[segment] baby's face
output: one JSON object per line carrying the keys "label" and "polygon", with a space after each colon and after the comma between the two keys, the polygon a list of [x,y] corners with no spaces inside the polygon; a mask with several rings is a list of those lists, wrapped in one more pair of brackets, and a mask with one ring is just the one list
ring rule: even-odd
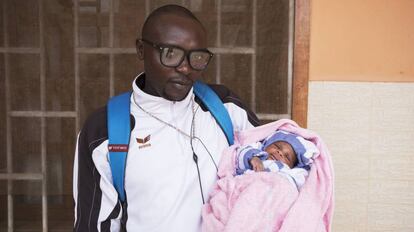
{"label": "baby's face", "polygon": [[293,149],[290,144],[282,141],[278,141],[274,143],[273,143],[266,148],[265,150],[269,155],[268,160],[277,160],[286,164],[291,168],[295,166],[297,162],[297,158]]}

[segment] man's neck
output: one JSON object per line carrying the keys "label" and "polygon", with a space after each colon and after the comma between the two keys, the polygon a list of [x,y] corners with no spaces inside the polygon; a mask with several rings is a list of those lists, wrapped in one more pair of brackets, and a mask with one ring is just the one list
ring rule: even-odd
{"label": "man's neck", "polygon": [[160,97],[158,96],[160,96],[154,88],[150,85],[148,83],[146,80],[146,78],[145,74],[142,74],[138,79],[137,77],[136,84],[141,90],[147,94],[154,96]]}

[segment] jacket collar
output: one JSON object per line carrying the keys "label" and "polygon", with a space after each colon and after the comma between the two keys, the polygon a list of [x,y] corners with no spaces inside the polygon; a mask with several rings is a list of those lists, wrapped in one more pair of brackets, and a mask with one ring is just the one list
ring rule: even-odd
{"label": "jacket collar", "polygon": [[142,89],[145,79],[145,73],[140,73],[134,80],[132,84],[133,92],[133,103],[135,107],[138,104],[147,111],[155,114],[170,113],[172,108],[176,112],[183,111],[191,109],[191,102],[194,96],[192,87],[188,95],[181,101],[172,101],[165,99],[161,97],[155,96],[145,93]]}

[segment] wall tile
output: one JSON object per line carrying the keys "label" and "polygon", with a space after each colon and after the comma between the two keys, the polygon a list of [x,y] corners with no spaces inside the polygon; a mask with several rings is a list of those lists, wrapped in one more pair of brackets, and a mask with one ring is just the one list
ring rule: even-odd
{"label": "wall tile", "polygon": [[397,127],[381,129],[374,130],[373,134],[372,143],[372,149],[374,153],[380,152],[383,153],[403,155],[404,154],[412,154],[414,147],[413,138],[414,130],[409,128],[412,126],[407,126],[403,125],[401,128],[400,126],[397,132],[396,129]]}
{"label": "wall tile", "polygon": [[414,131],[414,125],[411,123],[407,123],[414,119],[414,103],[411,104],[407,104],[402,107],[398,107],[394,105],[373,106],[372,111],[373,129],[377,131],[386,131],[395,130],[396,127],[403,129],[402,134],[406,134],[410,132]]}
{"label": "wall tile", "polygon": [[[368,203],[370,196],[370,187],[366,184],[368,177],[366,174],[364,179],[364,177],[357,178],[352,181],[347,180],[339,178],[336,178],[335,183],[335,190],[336,196],[335,201],[339,209],[343,206],[350,204],[358,204],[365,205]],[[356,209],[350,211],[356,212]],[[352,189],[352,191],[349,190]]]}
{"label": "wall tile", "polygon": [[[401,180],[395,179],[385,179],[371,178],[369,182],[369,204],[393,204],[410,205],[410,204],[414,206],[414,185],[412,185],[412,179]],[[391,164],[389,168],[399,168],[397,167],[392,167]]]}
{"label": "wall tile", "polygon": [[333,223],[332,227],[332,231],[339,232],[339,231],[350,232],[350,231],[355,232],[364,232],[369,231],[367,228],[367,220],[368,212],[366,204],[358,204],[350,202],[346,202],[344,203],[339,203],[335,205]]}
{"label": "wall tile", "polygon": [[[407,153],[399,152],[388,152],[380,151],[379,150],[371,155],[370,160],[370,164],[369,175],[370,179],[389,181],[401,181],[414,180],[414,157],[412,151]],[[394,154],[398,154],[397,158]]]}
{"label": "wall tile", "polygon": [[[327,144],[332,154],[336,178],[336,203],[333,231],[413,231],[414,227],[414,188],[414,172],[412,168],[414,164],[414,157],[411,153],[414,149],[414,127],[411,122],[414,118],[414,83],[408,83],[318,82],[310,82],[308,120],[310,129],[320,134]],[[356,215],[360,215],[365,219],[357,222],[351,219]],[[353,201],[354,196],[359,194],[363,198],[368,200],[362,202],[359,198]],[[355,182],[362,186],[357,187]]]}
{"label": "wall tile", "polygon": [[368,205],[368,223],[369,231],[380,232],[398,231],[401,232],[409,232],[414,231],[413,214],[414,216],[414,205],[412,201],[410,204],[400,204],[394,203],[390,204],[382,203],[372,203]]}
{"label": "wall tile", "polygon": [[367,231],[366,228],[368,212],[367,210],[368,196],[368,188],[366,185],[366,180],[357,180],[345,182],[337,179],[335,186],[335,204],[333,224],[333,231]]}
{"label": "wall tile", "polygon": [[386,83],[378,83],[373,93],[374,94],[373,101],[374,107],[378,107],[380,108],[386,106],[392,108],[405,108],[409,106],[413,109],[414,105],[414,95],[412,94],[413,88],[412,84],[402,83],[393,83],[393,88],[389,88],[390,84]]}
{"label": "wall tile", "polygon": [[334,106],[340,107],[343,105],[350,105],[362,108],[372,106],[372,101],[373,87],[371,84],[367,83],[353,84],[355,83],[340,83],[334,82],[332,83],[327,83],[324,87],[328,92],[330,97],[327,100]]}
{"label": "wall tile", "polygon": [[[339,145],[333,144],[328,144],[332,157],[333,167],[334,165],[335,177],[337,182],[344,181],[347,183],[352,180],[369,180],[369,160],[366,156],[369,154],[369,150],[364,151],[366,152],[360,151],[337,152],[338,148],[335,148]],[[325,138],[322,134],[321,137]]]}

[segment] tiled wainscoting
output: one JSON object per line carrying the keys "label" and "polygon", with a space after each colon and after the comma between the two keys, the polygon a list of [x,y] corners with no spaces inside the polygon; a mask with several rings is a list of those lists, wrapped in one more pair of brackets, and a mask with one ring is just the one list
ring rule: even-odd
{"label": "tiled wainscoting", "polygon": [[308,128],[320,134],[328,146],[332,154],[335,172],[335,209],[333,227],[333,231],[337,232],[378,231],[414,231],[414,83],[378,83],[356,82],[331,82],[315,81],[310,83],[309,94]]}

